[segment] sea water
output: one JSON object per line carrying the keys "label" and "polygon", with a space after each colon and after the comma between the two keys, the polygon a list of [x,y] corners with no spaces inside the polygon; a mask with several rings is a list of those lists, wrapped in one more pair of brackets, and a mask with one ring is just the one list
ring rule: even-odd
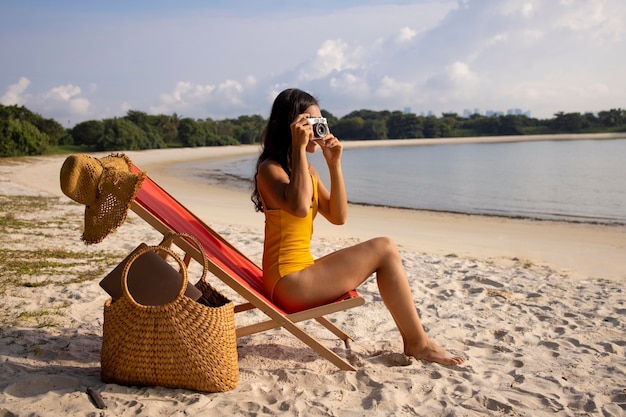
{"label": "sea water", "polygon": [[[570,140],[526,142],[455,144],[351,148],[344,150],[342,162],[349,202],[361,204],[461,213],[614,224],[626,224],[626,138],[607,140]],[[256,156],[226,162],[218,168],[224,175],[249,180],[253,175]],[[330,185],[322,154],[319,150],[309,158],[317,168],[325,184]],[[203,169],[201,164],[194,169]]]}

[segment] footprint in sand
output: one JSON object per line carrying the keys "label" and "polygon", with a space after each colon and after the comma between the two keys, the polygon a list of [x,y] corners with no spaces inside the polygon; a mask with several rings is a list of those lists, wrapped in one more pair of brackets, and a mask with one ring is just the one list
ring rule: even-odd
{"label": "footprint in sand", "polygon": [[372,356],[376,359],[376,361],[389,366],[410,366],[413,362],[413,358],[409,356],[405,355],[401,353],[391,352],[381,352]]}

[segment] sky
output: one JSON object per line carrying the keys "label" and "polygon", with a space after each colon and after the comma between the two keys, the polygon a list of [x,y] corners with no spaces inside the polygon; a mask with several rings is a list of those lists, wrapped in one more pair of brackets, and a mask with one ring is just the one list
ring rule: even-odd
{"label": "sky", "polygon": [[321,0],[312,2],[241,0],[132,0],[0,0],[0,104],[22,105],[69,128],[82,121],[124,116],[131,109],[153,114],[176,114],[180,117],[223,119],[257,114],[267,118],[275,96],[285,88],[298,87],[315,95],[323,108],[339,118],[355,110],[407,110],[416,114],[469,113],[517,109],[539,118],[552,118],[556,112],[594,112],[626,107],[626,0]]}

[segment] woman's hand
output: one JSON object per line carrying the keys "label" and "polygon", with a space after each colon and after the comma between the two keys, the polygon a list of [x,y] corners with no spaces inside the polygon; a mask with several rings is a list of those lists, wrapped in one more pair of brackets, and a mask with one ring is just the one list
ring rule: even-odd
{"label": "woman's hand", "polygon": [[296,119],[292,122],[290,126],[292,139],[292,146],[295,150],[297,148],[306,147],[313,135],[312,126],[308,120],[311,115],[304,113],[296,117]]}
{"label": "woman's hand", "polygon": [[325,138],[321,139],[316,139],[315,141],[320,147],[327,164],[334,164],[339,162],[342,154],[343,145],[341,143],[331,132]]}

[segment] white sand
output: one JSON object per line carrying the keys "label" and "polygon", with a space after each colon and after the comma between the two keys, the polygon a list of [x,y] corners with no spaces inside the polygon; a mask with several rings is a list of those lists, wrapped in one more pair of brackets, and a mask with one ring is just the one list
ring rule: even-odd
{"label": "white sand", "polygon": [[[530,221],[352,206],[350,223],[340,228],[316,223],[315,251],[317,255],[378,235],[389,235],[399,244],[421,316],[430,335],[443,346],[470,358],[465,366],[449,367],[414,361],[409,366],[395,366],[402,343],[378,295],[374,278],[358,289],[366,300],[366,305],[330,317],[355,337],[351,348],[358,372],[341,372],[282,329],[238,339],[241,380],[235,391],[211,394],[154,387],[127,387],[100,382],[99,368],[103,305],[108,296],[98,286],[99,279],[140,242],[158,243],[160,236],[133,214],[121,228],[98,245],[86,247],[80,241],[83,208],[61,195],[57,176],[64,157],[39,157],[0,161],[0,196],[41,196],[48,205],[17,211],[7,204],[0,207],[0,219],[10,217],[16,224],[1,227],[0,250],[42,251],[56,249],[86,252],[90,255],[67,266],[21,278],[37,287],[2,283],[0,346],[0,416],[126,415],[428,415],[467,416],[490,415],[623,415],[626,408],[626,382],[625,331],[626,227]],[[172,162],[257,152],[254,147],[128,152],[130,157],[164,187],[250,257],[260,263],[263,216],[253,211],[247,192],[224,189],[175,177],[167,166]],[[305,328],[344,357],[348,355],[342,345],[313,323]],[[99,411],[84,392],[89,385],[99,391],[109,408]],[[218,282],[212,282],[227,296],[239,302],[238,296]],[[10,260],[4,259],[3,273],[9,276]],[[78,275],[92,272],[90,279],[76,280]]]}

